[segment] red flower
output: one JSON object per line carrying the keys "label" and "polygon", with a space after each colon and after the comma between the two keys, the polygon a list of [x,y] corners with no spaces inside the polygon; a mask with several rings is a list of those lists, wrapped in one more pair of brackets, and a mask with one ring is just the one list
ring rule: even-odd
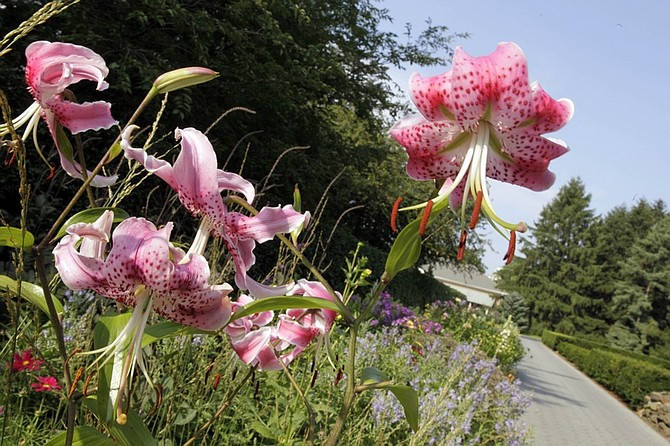
{"label": "red flower", "polygon": [[14,359],[12,367],[12,371],[15,372],[28,370],[31,371],[36,371],[40,369],[40,365],[44,362],[41,360],[35,359],[33,356],[32,351],[29,349],[23,351],[20,356],[18,353],[14,353]]}
{"label": "red flower", "polygon": [[41,377],[37,377],[38,381],[39,382],[31,384],[31,387],[37,392],[47,392],[59,390],[61,389],[55,377],[47,376],[49,377],[45,377],[39,376]]}

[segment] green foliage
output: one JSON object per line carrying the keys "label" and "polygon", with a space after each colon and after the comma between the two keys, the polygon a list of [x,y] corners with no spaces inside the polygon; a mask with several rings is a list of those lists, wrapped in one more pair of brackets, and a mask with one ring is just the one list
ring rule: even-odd
{"label": "green foliage", "polygon": [[445,285],[434,278],[431,274],[423,273],[416,268],[410,268],[410,269],[400,272],[389,285],[387,289],[393,295],[394,299],[409,307],[415,307],[422,308],[436,301],[447,301],[452,300],[457,297],[463,297],[461,293]]}
{"label": "green foliage", "polygon": [[605,323],[606,307],[604,300],[594,293],[595,284],[594,279],[599,273],[599,266],[595,261],[597,252],[595,225],[598,220],[590,208],[590,195],[586,193],[583,183],[578,179],[571,179],[558,193],[555,199],[543,209],[533,231],[534,241],[525,239],[521,251],[524,257],[504,268],[500,273],[500,288],[517,293],[524,298],[530,309],[530,332],[539,334],[543,328],[556,329],[567,332],[596,333],[603,335],[607,327]]}
{"label": "green foliage", "polygon": [[670,326],[670,315],[668,307],[670,303],[670,216],[666,216],[651,227],[646,237],[637,239],[630,249],[629,255],[621,262],[620,271],[621,279],[616,282],[612,305],[615,322],[608,332],[607,338],[612,345],[636,351],[647,353],[652,349],[660,345],[660,332]]}
{"label": "green foliage", "polygon": [[424,315],[429,319],[440,324],[444,330],[460,342],[477,342],[479,349],[491,358],[496,358],[501,368],[509,373],[513,367],[524,355],[524,350],[521,342],[519,329],[509,318],[502,323],[492,314],[488,314],[487,309],[472,307],[465,301],[458,299],[454,301],[436,302],[426,308]]}
{"label": "green foliage", "polygon": [[[110,69],[108,90],[97,95],[113,103],[112,115],[124,124],[159,75],[175,68],[203,65],[221,73],[219,78],[206,84],[170,93],[167,108],[157,125],[157,140],[165,139],[169,146],[174,128],[191,126],[204,130],[217,123],[207,132],[228,171],[241,171],[259,187],[259,205],[283,201],[300,183],[304,210],[314,210],[322,202],[321,229],[305,253],[320,257],[324,250],[335,253],[348,252],[361,240],[372,249],[388,251],[394,238],[387,225],[391,206],[399,192],[408,200],[421,201],[431,192],[401,171],[407,156],[385,134],[391,120],[406,112],[407,103],[391,80],[390,70],[408,65],[446,65],[455,38],[467,35],[451,33],[445,26],[428,23],[425,30],[411,31],[401,36],[382,30],[391,17],[370,0],[274,2],[238,0],[222,3],[169,0],[161,2],[142,0],[113,2],[100,9],[96,2],[84,1],[35,30],[29,40],[69,41],[89,46],[105,58]],[[183,211],[169,204],[170,195],[163,191],[151,192],[157,180],[150,178],[140,186],[136,195],[124,199],[123,207],[132,215],[144,215],[153,220],[184,219]],[[22,73],[14,68],[24,64],[22,51],[29,42],[27,38],[3,59],[0,73],[17,109],[30,103]],[[424,262],[455,259],[455,236],[449,228],[443,228],[429,240]],[[71,196],[73,185],[60,175],[49,184],[40,181],[33,193],[48,195],[48,201],[56,206]],[[24,19],[35,7],[29,0],[5,1],[0,26],[7,30]],[[327,265],[326,276],[340,280],[345,258],[335,254]],[[92,163],[110,141],[101,137],[84,143]],[[12,198],[15,177],[0,178],[0,195]],[[259,256],[256,269],[261,277],[273,267],[268,255]],[[152,102],[138,125],[148,126],[161,105]],[[246,107],[256,114],[232,113],[220,120],[221,114],[235,107]],[[379,276],[383,270],[383,261],[371,256],[370,268]],[[19,214],[10,200],[2,206],[12,220]],[[92,89],[83,82],[75,91],[84,100]],[[29,163],[32,177],[39,177],[43,162]],[[46,229],[38,222],[31,222],[30,231],[38,235]],[[124,172],[125,162],[111,163],[107,168]],[[292,151],[277,161],[288,148],[300,146],[309,149]],[[336,178],[324,204],[322,197]],[[56,152],[46,147],[47,156],[54,157]],[[37,207],[33,214],[46,211]]]}
{"label": "green foliage", "polygon": [[516,293],[510,293],[512,294],[505,295],[499,308],[499,311],[505,318],[510,317],[517,326],[521,332],[524,332],[528,327],[529,308],[522,296]]}
{"label": "green foliage", "polygon": [[544,344],[556,351],[558,345],[562,343],[570,343],[586,349],[597,349],[614,353],[634,359],[648,362],[653,364],[670,370],[670,360],[655,356],[651,356],[633,351],[615,347],[599,342],[547,330],[542,331],[542,340]]}
{"label": "green foliage", "polygon": [[558,344],[557,351],[570,360],[585,373],[616,394],[629,404],[630,408],[637,408],[643,401],[645,396],[654,391],[664,390],[670,387],[670,370],[639,360],[634,359],[614,353],[595,349],[587,349],[568,342]]}
{"label": "green foliage", "polygon": [[24,234],[20,228],[6,227],[0,227],[0,246],[6,246],[14,248],[30,249],[34,242],[34,237],[31,233],[26,231]]}

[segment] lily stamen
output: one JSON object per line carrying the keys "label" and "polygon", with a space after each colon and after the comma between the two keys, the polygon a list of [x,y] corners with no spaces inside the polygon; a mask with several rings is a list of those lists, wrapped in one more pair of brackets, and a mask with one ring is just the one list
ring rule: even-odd
{"label": "lily stamen", "polygon": [[426,227],[429,221],[433,205],[433,201],[429,200],[426,205],[420,224],[419,229],[419,234],[422,238],[423,237],[425,233]]}
{"label": "lily stamen", "polygon": [[396,224],[399,209],[401,202],[402,204],[403,199],[402,197],[398,197],[395,201],[392,210],[390,223],[392,231],[395,233],[399,231],[398,230]]}
{"label": "lily stamen", "polygon": [[467,237],[467,233],[468,234],[466,230],[462,230],[460,237],[458,248],[457,256],[457,260],[460,261],[463,259],[465,253],[465,249]]}
{"label": "lily stamen", "polygon": [[472,230],[475,228],[480,216],[483,197],[483,192],[481,190],[477,192],[474,206],[472,215],[468,227]]}
{"label": "lily stamen", "polygon": [[510,237],[509,242],[508,249],[503,259],[506,263],[506,265],[510,263],[513,260],[515,251],[516,241],[516,231],[512,230],[514,231],[510,231]]}

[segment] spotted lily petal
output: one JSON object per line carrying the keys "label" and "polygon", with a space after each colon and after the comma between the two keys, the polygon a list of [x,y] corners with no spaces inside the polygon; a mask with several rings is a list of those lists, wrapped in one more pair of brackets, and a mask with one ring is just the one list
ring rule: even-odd
{"label": "spotted lily petal", "polygon": [[[26,81],[30,91],[39,107],[35,113],[40,113],[46,121],[59,153],[63,169],[71,176],[82,179],[81,168],[78,163],[64,155],[64,150],[58,137],[58,131],[61,126],[67,128],[73,133],[110,128],[118,122],[111,116],[111,105],[103,101],[90,102],[78,104],[65,99],[63,93],[69,86],[82,80],[95,81],[97,90],[105,90],[109,85],[103,80],[109,72],[104,61],[98,54],[85,47],[66,43],[55,43],[44,41],[37,41],[28,46],[26,50]],[[97,187],[109,186],[116,181],[116,176],[110,177],[98,176],[90,183]],[[30,122],[29,126],[34,125],[34,120],[22,122]],[[30,129],[25,133],[30,133]]]}
{"label": "spotted lily petal", "polygon": [[498,231],[524,231],[527,225],[521,223],[510,223],[501,219],[494,211],[489,197],[486,177],[540,191],[548,188],[555,182],[555,175],[547,169],[551,160],[568,152],[567,145],[562,141],[544,137],[545,133],[556,131],[564,126],[573,115],[573,103],[567,99],[554,100],[537,83],[529,84],[526,58],[520,48],[512,43],[501,43],[491,55],[480,57],[469,56],[462,48],[456,48],[451,70],[443,74],[425,78],[415,74],[410,81],[411,97],[421,115],[413,115],[403,119],[390,130],[390,135],[406,148],[409,158],[407,170],[411,177],[421,180],[437,180],[448,186],[441,188],[437,200],[448,198],[452,207],[459,206],[465,213],[464,198],[477,197],[481,206],[476,206]]}

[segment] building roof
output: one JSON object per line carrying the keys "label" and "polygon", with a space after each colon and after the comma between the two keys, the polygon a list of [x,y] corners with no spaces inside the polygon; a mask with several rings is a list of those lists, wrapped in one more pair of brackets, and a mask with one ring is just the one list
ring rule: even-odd
{"label": "building roof", "polygon": [[481,273],[457,270],[448,266],[439,266],[433,269],[433,276],[439,281],[463,294],[469,302],[488,307],[493,307],[498,299],[503,296],[503,292],[497,289],[495,283],[492,279]]}

